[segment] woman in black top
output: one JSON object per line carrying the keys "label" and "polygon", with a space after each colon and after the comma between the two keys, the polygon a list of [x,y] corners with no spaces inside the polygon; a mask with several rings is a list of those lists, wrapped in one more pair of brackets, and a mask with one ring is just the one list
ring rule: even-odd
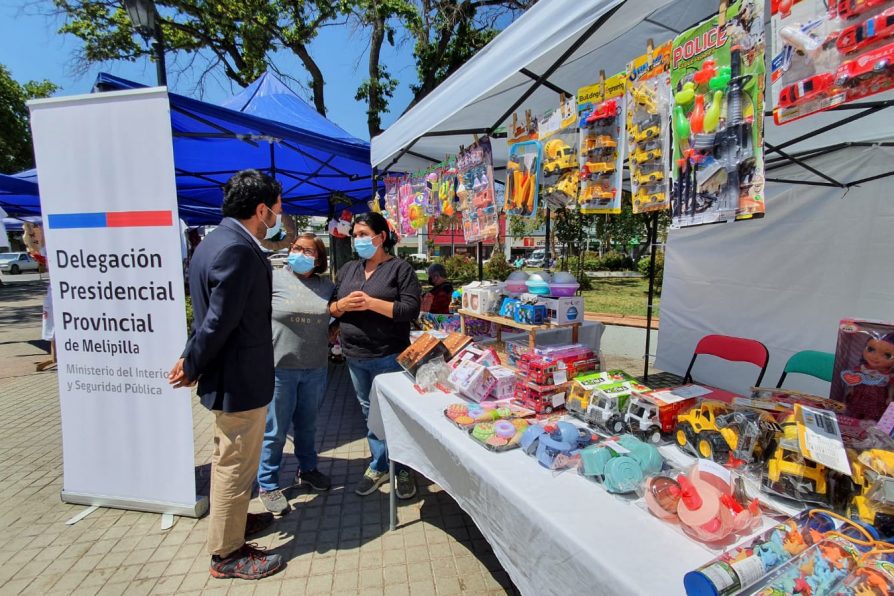
{"label": "woman in black top", "polygon": [[[340,320],[340,341],[349,369],[353,385],[365,419],[368,415],[370,403],[369,395],[373,380],[378,374],[402,370],[395,359],[409,344],[410,323],[419,316],[421,288],[413,268],[405,261],[389,254],[395,240],[384,217],[372,212],[355,216],[352,232],[354,247],[360,258],[345,265],[338,273],[336,285],[336,300],[330,305],[330,313]],[[388,480],[388,458],[386,443],[368,430],[368,441],[373,460],[355,490],[358,495],[369,495]],[[397,466],[397,497],[405,499],[412,498],[416,492],[415,480],[409,470],[402,466]]]}

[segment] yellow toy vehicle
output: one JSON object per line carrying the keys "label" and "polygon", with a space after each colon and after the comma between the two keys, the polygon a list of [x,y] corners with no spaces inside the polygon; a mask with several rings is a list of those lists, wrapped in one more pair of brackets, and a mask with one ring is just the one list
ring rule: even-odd
{"label": "yellow toy vehicle", "polygon": [[696,456],[722,463],[732,462],[747,463],[759,461],[774,440],[778,427],[768,414],[754,410],[733,409],[725,403],[713,401],[706,401],[678,415],[675,430],[675,438],[678,445],[685,450],[696,451]]}
{"label": "yellow toy vehicle", "polygon": [[601,162],[591,162],[589,161],[584,164],[582,175],[607,174],[614,172],[616,168],[616,163],[611,161]]}
{"label": "yellow toy vehicle", "polygon": [[848,514],[874,526],[884,538],[894,536],[894,452],[879,449],[871,449],[863,452],[857,457],[851,457],[852,476],[855,494],[849,503]]}
{"label": "yellow toy vehicle", "polygon": [[817,503],[840,510],[847,502],[850,492],[851,481],[843,475],[820,464],[805,458],[800,450],[797,435],[797,428],[792,415],[782,425],[777,444],[766,464],[766,469],[762,477],[762,488],[766,491],[796,500]]}
{"label": "yellow toy vehicle", "polygon": [[579,190],[580,180],[576,170],[572,172],[567,172],[562,175],[555,185],[548,187],[544,190],[544,196],[548,196],[557,192],[562,193],[571,198],[577,198]]}
{"label": "yellow toy vehicle", "polygon": [[637,182],[641,186],[661,181],[664,177],[664,172],[659,169],[648,171],[644,171],[640,169],[636,169],[633,173]]}
{"label": "yellow toy vehicle", "polygon": [[590,184],[585,186],[579,198],[581,203],[594,200],[601,201],[609,201],[615,198],[615,189],[597,184]]}
{"label": "yellow toy vehicle", "polygon": [[642,206],[658,203],[666,202],[666,196],[664,192],[658,191],[651,191],[645,187],[640,187],[637,192],[633,197],[633,199],[637,205]]}
{"label": "yellow toy vehicle", "polygon": [[634,128],[632,134],[635,142],[640,143],[646,142],[659,136],[661,131],[660,126],[660,117],[656,115],[647,119]]}
{"label": "yellow toy vehicle", "polygon": [[560,171],[577,168],[578,164],[577,154],[574,148],[570,146],[560,139],[552,139],[545,144],[544,149],[544,154],[543,175],[549,175],[559,173]]}
{"label": "yellow toy vehicle", "polygon": [[595,136],[589,136],[584,139],[583,144],[583,152],[587,154],[597,151],[601,151],[607,149],[614,149],[617,147],[617,143],[613,137],[609,135],[599,135]]}
{"label": "yellow toy vehicle", "polygon": [[649,149],[643,148],[636,151],[631,158],[634,163],[641,164],[653,160],[658,159],[662,156],[662,152],[660,148]]}
{"label": "yellow toy vehicle", "polygon": [[647,85],[634,85],[629,85],[628,89],[634,102],[635,102],[637,106],[641,106],[645,111],[652,114],[656,114],[658,110],[653,91]]}

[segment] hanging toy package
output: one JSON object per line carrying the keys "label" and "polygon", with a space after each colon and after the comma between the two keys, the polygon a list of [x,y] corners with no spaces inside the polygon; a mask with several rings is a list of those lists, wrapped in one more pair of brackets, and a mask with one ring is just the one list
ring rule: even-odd
{"label": "hanging toy package", "polygon": [[580,209],[583,214],[621,214],[622,175],[626,121],[624,117],[626,98],[625,94],[627,75],[624,71],[599,83],[578,89],[578,109],[580,150],[579,161],[580,192],[579,197]]}
{"label": "hanging toy package", "polygon": [[498,234],[498,217],[495,199],[493,176],[493,166],[491,145],[489,137],[483,137],[471,147],[461,152],[457,159],[457,181],[456,192],[462,213],[464,238],[466,242],[477,242],[496,238]]}
{"label": "hanging toy package", "polygon": [[440,188],[441,164],[438,164],[425,174],[425,181],[427,196],[427,200],[425,206],[425,212],[428,218],[437,218],[441,213],[441,204],[439,196]]}
{"label": "hanging toy package", "polygon": [[577,200],[580,182],[577,146],[578,140],[578,132],[576,126],[575,99],[563,97],[561,107],[544,115],[538,122],[538,134],[542,149],[542,157],[540,198],[550,205],[561,207],[567,207],[574,204]]}
{"label": "hanging toy package", "polygon": [[508,215],[532,216],[537,212],[541,162],[542,160],[541,145],[537,140],[511,144],[507,166],[507,176],[505,188],[505,203],[504,210]]}
{"label": "hanging toy package", "polygon": [[398,192],[401,178],[387,175],[384,179],[385,190],[384,201],[384,206],[387,219],[390,221],[399,229],[400,218],[399,217],[399,209]]}
{"label": "hanging toy package", "polygon": [[411,213],[418,215],[418,211],[413,209],[415,196],[412,182],[410,176],[405,176],[400,179],[398,187],[398,204],[400,229],[400,237],[411,237],[416,236],[417,232],[413,226],[411,220],[412,218]]}
{"label": "hanging toy package", "polygon": [[[671,79],[673,94],[672,123],[673,130],[672,181],[672,226],[676,228],[762,216],[764,212],[763,106],[764,64],[763,1],[737,0],[721,15],[717,15],[680,35],[673,41]],[[631,156],[632,163],[639,165],[651,158],[649,151]]]}
{"label": "hanging toy package", "polygon": [[456,210],[455,204],[456,198],[455,190],[457,173],[455,165],[455,158],[451,157],[445,163],[441,170],[438,185],[438,200],[440,203],[440,214],[451,217],[455,214]]}
{"label": "hanging toy package", "polygon": [[894,0],[855,0],[835,1],[803,0],[799,2],[772,1],[770,25],[772,49],[771,72],[771,98],[775,124],[783,124],[814,113],[891,89],[894,85],[894,77],[889,66],[894,56]]}
{"label": "hanging toy package", "polygon": [[412,199],[408,207],[407,213],[410,225],[414,231],[414,235],[427,226],[429,216],[428,214],[430,199],[430,188],[427,182],[427,173],[425,171],[416,173],[411,176],[412,195]]}
{"label": "hanging toy package", "polygon": [[672,42],[667,42],[634,60],[628,64],[627,101],[627,145],[628,155],[642,155],[653,147],[660,151],[661,155],[643,163],[630,161],[632,204],[633,214],[667,209],[670,204],[668,158],[670,147],[668,98],[670,87],[670,55]]}

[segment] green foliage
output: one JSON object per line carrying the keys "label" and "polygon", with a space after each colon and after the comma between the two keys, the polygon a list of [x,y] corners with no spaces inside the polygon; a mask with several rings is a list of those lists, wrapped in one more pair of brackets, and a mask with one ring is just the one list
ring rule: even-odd
{"label": "green foliage", "polygon": [[186,319],[187,327],[187,334],[191,333],[193,318],[193,309],[191,297],[188,293],[185,300]]}
{"label": "green foliage", "polygon": [[484,264],[483,273],[485,279],[500,281],[505,280],[515,269],[506,259],[503,251],[495,248],[489,260]]}
{"label": "green foliage", "polygon": [[413,256],[408,256],[404,258],[415,270],[423,270],[427,268],[429,264],[427,261],[418,258]]}
{"label": "green foliage", "polygon": [[[656,292],[660,294],[663,286],[664,260],[664,252],[659,250],[656,254],[655,267],[655,283],[654,287]],[[647,254],[637,262],[637,269],[647,280],[649,273],[650,255]]]}
{"label": "green foliage", "polygon": [[[324,94],[326,76],[310,52],[312,43],[324,27],[350,22],[363,35],[369,34],[369,44],[358,42],[355,59],[365,54],[368,64],[367,75],[356,90],[356,98],[367,105],[369,133],[378,134],[382,115],[389,111],[389,103],[399,82],[380,56],[383,43],[396,46],[411,42],[418,80],[412,87],[414,105],[488,43],[498,31],[537,0],[308,0],[156,0],[166,52],[183,57],[182,64],[200,74],[201,79],[218,71],[241,86],[248,85],[275,62],[300,63],[309,77],[310,94],[317,112],[326,113]],[[54,7],[66,19],[58,32],[78,37],[85,43],[75,58],[79,68],[85,70],[92,64],[115,60],[133,61],[154,55],[134,29],[120,0],[51,0]]]}
{"label": "green foliage", "polygon": [[598,259],[597,270],[620,271],[632,270],[634,266],[634,262],[628,255],[617,252],[608,252]]}
{"label": "green foliage", "polygon": [[477,262],[465,255],[455,255],[445,258],[438,258],[434,261],[444,265],[447,273],[447,278],[455,285],[461,285],[477,279],[478,277],[478,269]]}
{"label": "green foliage", "polygon": [[14,80],[10,72],[4,65],[0,64],[0,173],[14,173],[34,166],[33,150],[28,108],[25,103],[31,99],[50,97],[59,87],[48,81],[31,81],[21,84]]}
{"label": "green foliage", "polygon": [[545,222],[545,211],[541,209],[532,217],[513,215],[507,217],[507,229],[509,234],[514,237],[522,237],[530,235],[536,232]]}

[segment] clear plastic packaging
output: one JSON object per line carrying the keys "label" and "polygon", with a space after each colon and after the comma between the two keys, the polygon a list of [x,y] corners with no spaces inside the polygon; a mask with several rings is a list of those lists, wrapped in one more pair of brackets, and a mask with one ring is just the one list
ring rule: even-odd
{"label": "clear plastic packaging", "polygon": [[615,438],[602,440],[597,444],[591,445],[581,450],[579,472],[584,476],[601,483],[606,492],[621,494],[635,493],[640,488],[644,478],[648,476],[657,474],[664,468],[664,460],[656,447],[628,434]]}
{"label": "clear plastic packaging", "polygon": [[527,454],[536,458],[540,465],[549,469],[559,471],[576,467],[581,449],[595,442],[598,439],[587,430],[565,421],[559,421],[554,423],[530,425],[520,439],[520,445]]}
{"label": "clear plastic packaging", "polygon": [[420,366],[416,374],[416,386],[424,392],[433,391],[446,384],[449,376],[453,369],[445,362],[443,357],[438,357]]}
{"label": "clear plastic packaging", "polygon": [[682,450],[696,457],[705,458],[730,467],[737,468],[763,461],[774,448],[780,428],[773,417],[766,412],[742,407],[735,407],[722,402],[708,400],[698,404],[678,414],[674,440]]}

